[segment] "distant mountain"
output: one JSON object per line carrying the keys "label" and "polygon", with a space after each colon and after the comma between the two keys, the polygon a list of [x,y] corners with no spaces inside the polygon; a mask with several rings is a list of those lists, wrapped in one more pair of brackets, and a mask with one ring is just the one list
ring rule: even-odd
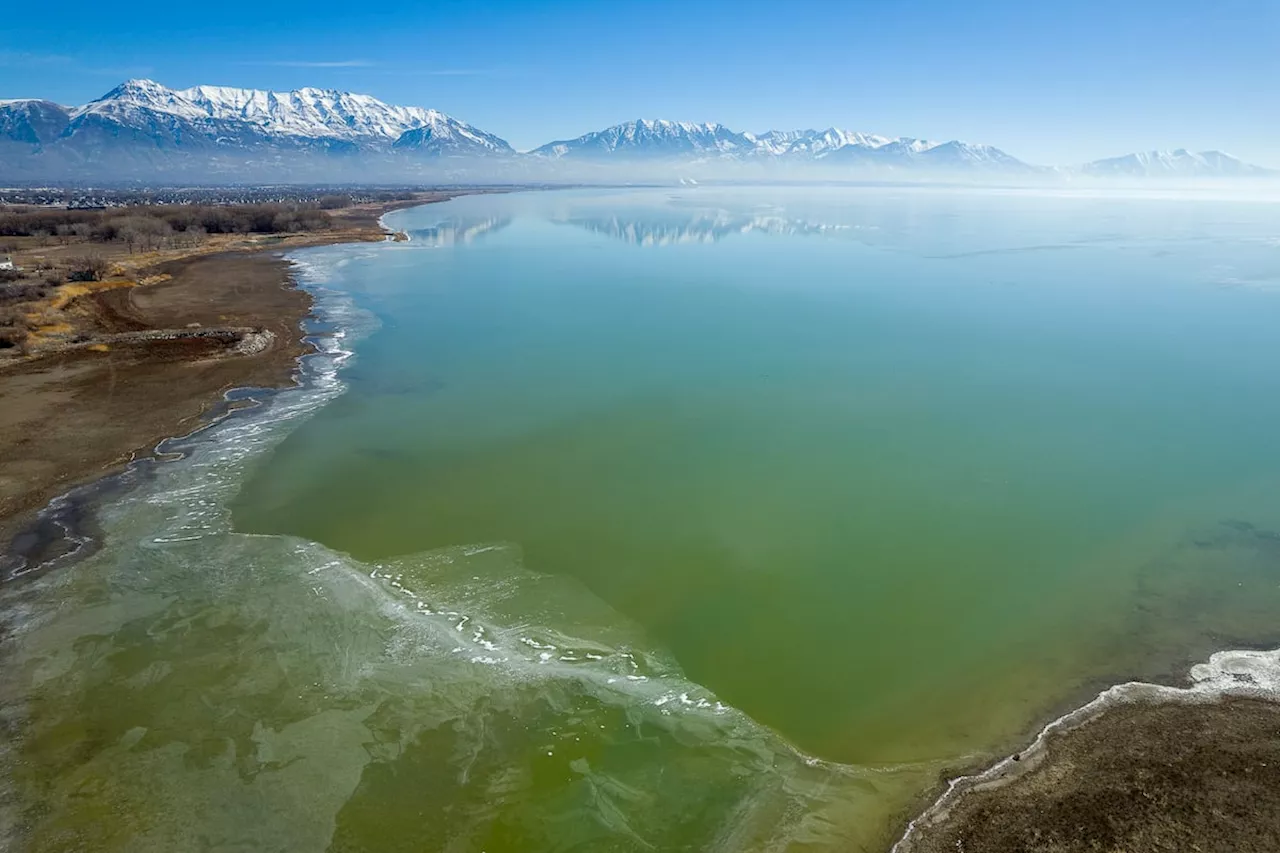
{"label": "distant mountain", "polygon": [[818,157],[840,148],[861,146],[869,148],[876,148],[894,141],[886,137],[831,128],[823,131],[814,130],[770,131],[753,135],[759,152],[788,157],[809,156]]}
{"label": "distant mountain", "polygon": [[756,142],[749,134],[736,133],[718,124],[697,124],[659,120],[636,120],[587,134],[574,139],[551,142],[533,150],[531,154],[555,159],[572,158],[656,158],[676,158],[712,154],[745,154],[755,150]]}
{"label": "distant mountain", "polygon": [[970,171],[1028,171],[1033,168],[996,148],[954,141],[937,143],[908,138],[893,138],[832,128],[824,130],[767,131],[761,133],[737,132],[718,124],[698,124],[657,120],[636,120],[584,135],[574,139],[552,142],[531,151],[534,156],[558,160],[622,161],[626,160],[693,159],[752,162],[772,161],[788,164],[809,164],[896,170],[925,168]]}
{"label": "distant mountain", "polygon": [[90,126],[101,125],[149,138],[159,144],[189,145],[207,142],[221,146],[265,142],[281,146],[334,147],[344,143],[357,146],[391,145],[404,140],[405,134],[417,134],[417,143],[407,140],[404,145],[421,150],[424,140],[431,140],[438,151],[473,153],[511,152],[508,143],[437,111],[418,107],[393,106],[367,95],[311,88],[280,92],[201,85],[186,90],[173,90],[148,80],[130,80],[99,99],[73,111],[65,137],[72,138]]}
{"label": "distant mountain", "polygon": [[[436,110],[388,104],[368,95],[312,87],[285,92],[203,85],[174,90],[151,80],[129,80],[89,104],[72,108],[40,99],[0,100],[0,180],[71,182],[136,180],[150,183],[470,181],[741,179],[784,180],[793,177],[818,180],[864,177],[991,178],[1042,174],[1051,179],[1055,171],[1029,165],[992,145],[884,136],[835,128],[754,132],[737,131],[716,123],[635,120],[518,153],[503,139]],[[1195,153],[1181,150],[1132,154],[1091,163],[1069,172],[1100,177],[1256,177],[1276,174],[1215,151]]]}
{"label": "distant mountain", "polygon": [[1031,171],[1033,167],[1001,150],[987,144],[973,144],[953,140],[928,147],[914,155],[916,159],[938,168],[975,168],[1017,171]]}
{"label": "distant mountain", "polygon": [[390,105],[368,95],[312,88],[281,92],[213,86],[174,90],[149,80],[131,80],[84,106],[69,108],[38,100],[0,101],[0,174],[109,178],[189,176],[255,179],[266,171],[280,178],[318,176],[351,166],[352,158],[388,173],[404,165],[394,159],[411,153],[414,158],[473,158],[515,154],[506,141],[435,110]]}
{"label": "distant mountain", "polygon": [[1274,171],[1249,164],[1219,151],[1190,152],[1184,148],[1171,151],[1140,152],[1091,162],[1081,167],[1080,171],[1091,176],[1106,177],[1126,176],[1135,177],[1256,177],[1276,175]]}
{"label": "distant mountain", "polygon": [[57,138],[69,124],[71,110],[51,101],[31,99],[27,100],[0,100],[0,140],[31,145],[42,145]]}
{"label": "distant mountain", "polygon": [[420,155],[442,156],[455,155],[514,155],[515,151],[506,141],[492,134],[487,133],[434,110],[428,110],[426,122],[401,134],[392,145],[395,150],[410,151]]}

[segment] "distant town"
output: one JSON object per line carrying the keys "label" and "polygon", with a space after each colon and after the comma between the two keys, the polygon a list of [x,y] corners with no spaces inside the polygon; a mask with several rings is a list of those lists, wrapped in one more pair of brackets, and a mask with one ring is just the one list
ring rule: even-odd
{"label": "distant town", "polygon": [[345,203],[358,204],[409,199],[423,187],[407,187],[297,186],[280,186],[172,187],[32,187],[0,188],[0,205],[23,205],[72,209],[88,209],[151,205],[224,205],[278,203],[321,203],[327,198],[341,197]]}

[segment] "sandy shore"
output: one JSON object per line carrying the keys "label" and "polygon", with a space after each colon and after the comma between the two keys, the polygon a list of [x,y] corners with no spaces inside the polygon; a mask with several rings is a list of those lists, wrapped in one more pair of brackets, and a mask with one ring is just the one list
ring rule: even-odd
{"label": "sandy shore", "polygon": [[236,387],[276,388],[292,384],[298,358],[307,351],[300,325],[312,309],[309,295],[296,287],[284,252],[308,246],[388,239],[378,219],[391,209],[442,201],[463,193],[424,193],[412,200],[360,206],[342,211],[333,230],[202,246],[181,257],[161,259],[135,273],[136,286],[106,287],[77,293],[65,307],[83,341],[50,347],[30,358],[0,360],[0,564],[16,564],[19,553],[32,551],[32,535],[19,536],[32,525],[38,510],[68,490],[121,470],[132,460],[150,455],[161,440],[191,432],[224,406],[224,394]]}

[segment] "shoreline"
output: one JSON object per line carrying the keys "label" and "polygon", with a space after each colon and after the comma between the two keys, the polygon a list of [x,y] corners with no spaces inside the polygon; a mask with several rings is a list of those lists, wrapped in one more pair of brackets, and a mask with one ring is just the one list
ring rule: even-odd
{"label": "shoreline", "polygon": [[164,459],[168,441],[181,441],[220,421],[254,395],[296,386],[301,359],[316,350],[304,325],[314,314],[314,301],[285,254],[301,248],[408,239],[386,227],[383,218],[393,211],[496,190],[479,189],[424,193],[417,197],[360,206],[344,212],[332,232],[317,231],[226,249],[201,248],[139,267],[137,286],[96,290],[76,297],[74,308],[94,326],[95,337],[49,348],[34,356],[0,363],[0,466],[0,582],[60,564],[92,547],[94,523],[82,507],[105,491],[122,488],[143,461]]}

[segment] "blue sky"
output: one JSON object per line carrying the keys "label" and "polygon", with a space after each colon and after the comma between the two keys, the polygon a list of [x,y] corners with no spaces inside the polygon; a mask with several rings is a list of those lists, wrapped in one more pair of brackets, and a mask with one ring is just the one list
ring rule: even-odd
{"label": "blue sky", "polygon": [[310,85],[366,92],[388,101],[439,108],[525,148],[639,117],[715,121],[743,130],[836,126],[879,133],[988,142],[1035,163],[1067,163],[1151,148],[1219,148],[1265,165],[1280,167],[1280,0],[1014,2],[919,0],[850,0],[526,2],[432,0],[424,3],[310,2],[144,3],[14,3],[7,8],[0,48],[0,97],[44,97],[73,105],[91,100],[127,77],[144,76],[178,88],[201,83],[284,89]]}

